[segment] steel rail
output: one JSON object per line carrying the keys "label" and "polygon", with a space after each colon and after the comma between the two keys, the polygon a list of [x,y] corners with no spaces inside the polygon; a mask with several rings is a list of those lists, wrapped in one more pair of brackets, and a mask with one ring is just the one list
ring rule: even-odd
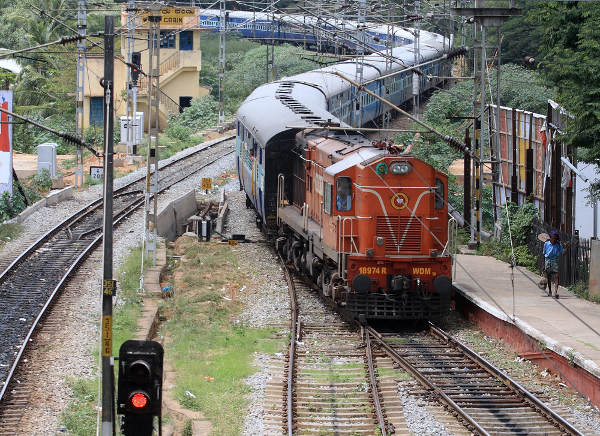
{"label": "steel rail", "polygon": [[293,420],[294,406],[293,396],[294,386],[294,374],[296,347],[296,340],[298,333],[298,309],[297,304],[296,291],[294,283],[288,268],[280,252],[277,251],[278,255],[288,286],[288,291],[290,299],[291,313],[290,340],[288,366],[286,414],[287,412],[287,432],[288,436],[293,436],[294,432]]}
{"label": "steel rail", "polygon": [[[56,296],[70,277],[87,257],[93,248],[95,248],[102,238],[101,233],[84,249],[71,265],[52,291],[29,329],[9,370],[0,391],[0,402],[2,401],[28,343],[36,328],[48,309],[52,304]],[[91,202],[44,234],[33,243],[3,271],[0,277],[0,284],[4,281],[9,273],[33,254],[45,243],[61,231],[88,216],[102,204],[103,198]],[[117,217],[113,217],[113,224],[118,225],[121,221],[132,213],[144,203],[144,197],[135,200],[120,211]],[[161,188],[156,194],[163,192],[175,184],[217,161],[218,160],[234,152],[231,151],[197,167],[194,171],[181,175],[169,184]],[[159,171],[172,166],[214,146],[231,139],[233,135],[222,139],[202,149],[159,167]],[[136,179],[115,191],[119,195],[127,195],[126,189],[145,179],[146,175]]]}
{"label": "steel rail", "polygon": [[387,436],[385,419],[383,415],[383,412],[379,397],[379,393],[374,368],[371,343],[370,338],[371,334],[369,331],[365,331],[366,355],[370,381],[374,404],[375,406],[375,410],[379,424],[380,430],[382,436]]}
{"label": "steel rail", "polygon": [[402,366],[416,379],[422,384],[434,392],[441,400],[443,402],[455,411],[472,428],[471,430],[482,436],[490,436],[490,434],[484,429],[464,410],[449,397],[443,390],[433,383],[423,374],[411,364],[408,360],[403,357],[387,343],[385,341],[380,334],[371,327],[367,326],[366,329],[368,333],[372,334],[390,357]]}
{"label": "steel rail", "polygon": [[429,322],[430,331],[435,335],[457,348],[477,364],[487,371],[491,375],[499,379],[511,390],[519,396],[527,399],[537,409],[548,416],[560,426],[562,431],[578,436],[584,436],[581,432],[574,427],[567,421],[542,402],[516,381],[458,340],[454,338],[431,322]]}

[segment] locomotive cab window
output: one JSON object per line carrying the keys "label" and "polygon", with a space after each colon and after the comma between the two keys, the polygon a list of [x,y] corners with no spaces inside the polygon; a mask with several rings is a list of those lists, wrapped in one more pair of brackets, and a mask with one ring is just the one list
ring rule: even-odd
{"label": "locomotive cab window", "polygon": [[323,204],[324,212],[330,215],[331,215],[332,211],[332,197],[333,185],[329,183],[324,181],[323,184]]}
{"label": "locomotive cab window", "polygon": [[434,205],[435,209],[442,209],[444,205],[444,184],[441,179],[437,178],[435,180],[435,201]]}
{"label": "locomotive cab window", "polygon": [[336,182],[336,209],[339,211],[348,211],[352,209],[352,181],[350,177],[339,177]]}

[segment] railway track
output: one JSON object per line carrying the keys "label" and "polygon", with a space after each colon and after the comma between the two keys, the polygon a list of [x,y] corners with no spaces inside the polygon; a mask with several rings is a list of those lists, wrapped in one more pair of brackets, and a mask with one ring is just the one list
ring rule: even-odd
{"label": "railway track", "polygon": [[394,425],[387,421],[379,385],[378,374],[368,336],[364,337],[363,332],[329,311],[307,285],[292,273],[281,260],[287,278],[292,310],[291,337],[282,389],[283,401],[277,402],[282,408],[271,407],[265,419],[265,434],[281,434],[282,430],[289,435],[320,435],[324,434],[355,435],[391,434]]}
{"label": "railway track", "polygon": [[443,404],[471,431],[480,435],[583,435],[581,431],[577,429],[520,385],[476,353],[435,326],[430,325],[428,332],[411,334],[381,334],[368,326],[367,332],[394,362],[402,367],[420,383],[428,394]]}
{"label": "railway track", "polygon": [[[10,406],[3,401],[11,383],[12,377],[39,322],[69,279],[102,239],[102,211],[103,202],[101,198],[90,203],[46,233],[32,244],[0,274],[0,405],[4,409]],[[226,137],[196,151],[160,166],[159,193],[233,152],[232,146],[228,144],[232,137]],[[115,191],[113,222],[115,226],[145,203],[144,189],[146,176],[142,176]],[[24,404],[21,398],[13,393],[13,404],[17,409]],[[9,416],[15,416],[16,411],[8,411]],[[13,389],[18,394],[19,389]]]}

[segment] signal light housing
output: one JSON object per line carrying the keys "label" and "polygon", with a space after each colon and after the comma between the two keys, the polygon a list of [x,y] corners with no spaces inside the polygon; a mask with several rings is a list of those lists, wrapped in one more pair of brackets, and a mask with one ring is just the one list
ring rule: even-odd
{"label": "signal light housing", "polygon": [[132,80],[134,84],[138,84],[137,83],[139,77],[141,66],[141,52],[132,52],[131,64],[133,65],[131,68],[131,74]]}
{"label": "signal light housing", "polygon": [[121,347],[119,353],[119,372],[117,400],[117,413],[129,415],[161,416],[163,363],[163,347],[156,341],[147,341],[127,340]]}

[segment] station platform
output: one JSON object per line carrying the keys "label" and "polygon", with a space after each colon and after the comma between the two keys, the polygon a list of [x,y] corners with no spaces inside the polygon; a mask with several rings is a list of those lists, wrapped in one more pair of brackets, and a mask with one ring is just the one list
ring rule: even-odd
{"label": "station platform", "polygon": [[563,287],[559,288],[559,299],[550,298],[546,291],[540,289],[537,285],[541,277],[521,267],[514,268],[514,294],[512,283],[510,265],[492,257],[460,254],[456,257],[454,284],[456,289],[455,308],[467,318],[478,324],[486,333],[504,340],[521,356],[559,375],[567,383],[588,397],[593,404],[600,408],[600,305],[579,298]]}

